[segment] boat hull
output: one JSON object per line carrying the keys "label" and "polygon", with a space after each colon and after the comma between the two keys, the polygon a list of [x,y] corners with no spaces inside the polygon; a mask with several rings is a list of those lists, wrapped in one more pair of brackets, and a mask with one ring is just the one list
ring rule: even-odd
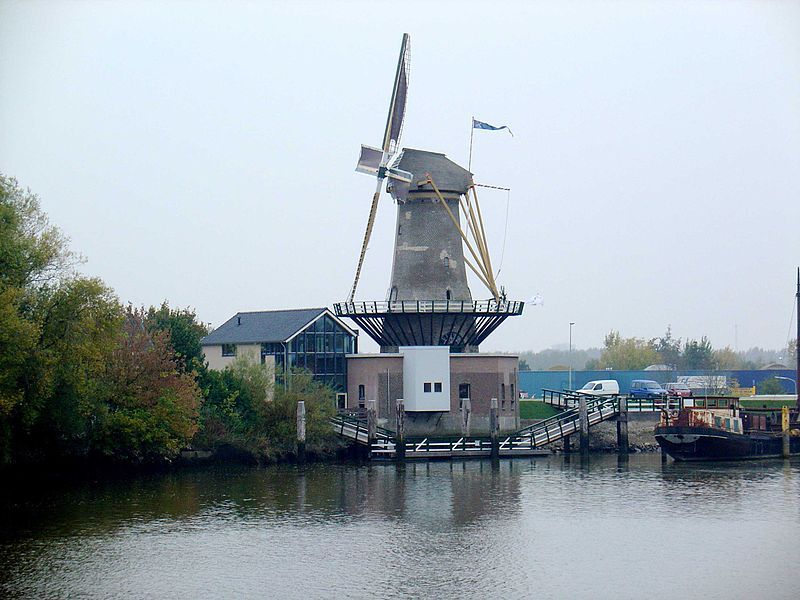
{"label": "boat hull", "polygon": [[[655,432],[655,437],[658,443],[665,452],[677,461],[739,460],[778,457],[782,457],[782,436],[763,433],[736,433],[708,427],[682,426],[657,426]],[[800,455],[800,437],[793,435],[790,439],[790,453]]]}

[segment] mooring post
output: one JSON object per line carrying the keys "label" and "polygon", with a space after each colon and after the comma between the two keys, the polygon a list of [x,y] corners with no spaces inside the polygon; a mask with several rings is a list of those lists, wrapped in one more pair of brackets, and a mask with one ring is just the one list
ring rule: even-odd
{"label": "mooring post", "polygon": [[788,458],[791,456],[790,443],[789,410],[788,406],[783,406],[781,410],[782,448],[782,454],[783,458]]}
{"label": "mooring post", "polygon": [[461,400],[462,404],[462,419],[461,423],[462,427],[462,435],[464,438],[468,438],[470,434],[471,414],[471,401],[468,397]]}
{"label": "mooring post", "polygon": [[368,451],[371,453],[373,443],[375,442],[377,430],[377,421],[376,400],[367,400],[366,404],[367,418]]}
{"label": "mooring post", "polygon": [[570,435],[566,435],[563,439],[563,452],[568,455],[571,451],[571,437]]}
{"label": "mooring post", "polygon": [[304,401],[297,401],[297,408],[296,422],[297,428],[297,459],[300,464],[304,463],[306,458],[306,414]]}
{"label": "mooring post", "polygon": [[587,400],[586,396],[583,394],[579,394],[579,415],[580,437],[580,452],[582,456],[588,455],[589,451],[589,426]]}
{"label": "mooring post", "polygon": [[625,396],[618,396],[617,438],[618,453],[627,456],[629,449],[628,424],[627,399]]}
{"label": "mooring post", "polygon": [[395,456],[398,461],[405,461],[406,448],[404,426],[405,420],[404,399],[398,398],[396,401],[396,435]]}
{"label": "mooring post", "polygon": [[492,398],[490,405],[490,429],[491,451],[491,458],[495,459],[499,458],[499,433],[498,410],[498,398]]}

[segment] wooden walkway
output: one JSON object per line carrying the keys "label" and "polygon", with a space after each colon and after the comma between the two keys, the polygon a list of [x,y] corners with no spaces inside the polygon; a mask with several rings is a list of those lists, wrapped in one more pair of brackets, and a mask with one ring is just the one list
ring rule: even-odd
{"label": "wooden walkway", "polygon": [[[580,431],[579,395],[572,393],[552,392],[549,403],[564,409],[559,414],[509,434],[500,435],[497,440],[499,457],[544,455],[551,452],[544,447]],[[422,459],[483,458],[492,456],[492,441],[490,436],[405,438],[405,459]],[[332,418],[331,423],[338,434],[358,444],[369,446],[370,456],[374,458],[395,459],[397,454],[397,437],[395,431],[377,427],[373,440],[370,444],[367,420],[356,416],[343,414]],[[619,403],[616,397],[607,398],[589,397],[586,402],[589,427],[617,416]]]}

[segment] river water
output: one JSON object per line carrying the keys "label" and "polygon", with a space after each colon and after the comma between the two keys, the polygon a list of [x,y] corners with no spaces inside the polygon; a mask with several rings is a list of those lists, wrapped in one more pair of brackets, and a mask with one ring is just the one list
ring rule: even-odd
{"label": "river water", "polygon": [[694,465],[662,462],[658,453],[643,453],[621,462],[615,455],[593,455],[588,462],[559,456],[489,461],[410,463],[403,470],[392,464],[284,466],[264,468],[214,467],[118,479],[7,487],[0,493],[0,592],[3,597],[60,598],[498,598],[799,598],[800,590],[800,460]]}

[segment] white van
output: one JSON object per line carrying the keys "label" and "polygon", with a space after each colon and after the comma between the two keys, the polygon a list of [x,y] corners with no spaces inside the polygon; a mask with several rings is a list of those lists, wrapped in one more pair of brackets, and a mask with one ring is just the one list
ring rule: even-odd
{"label": "white van", "polygon": [[578,391],[583,394],[598,396],[610,396],[619,395],[620,391],[618,383],[616,380],[596,380],[588,382],[581,388]]}

